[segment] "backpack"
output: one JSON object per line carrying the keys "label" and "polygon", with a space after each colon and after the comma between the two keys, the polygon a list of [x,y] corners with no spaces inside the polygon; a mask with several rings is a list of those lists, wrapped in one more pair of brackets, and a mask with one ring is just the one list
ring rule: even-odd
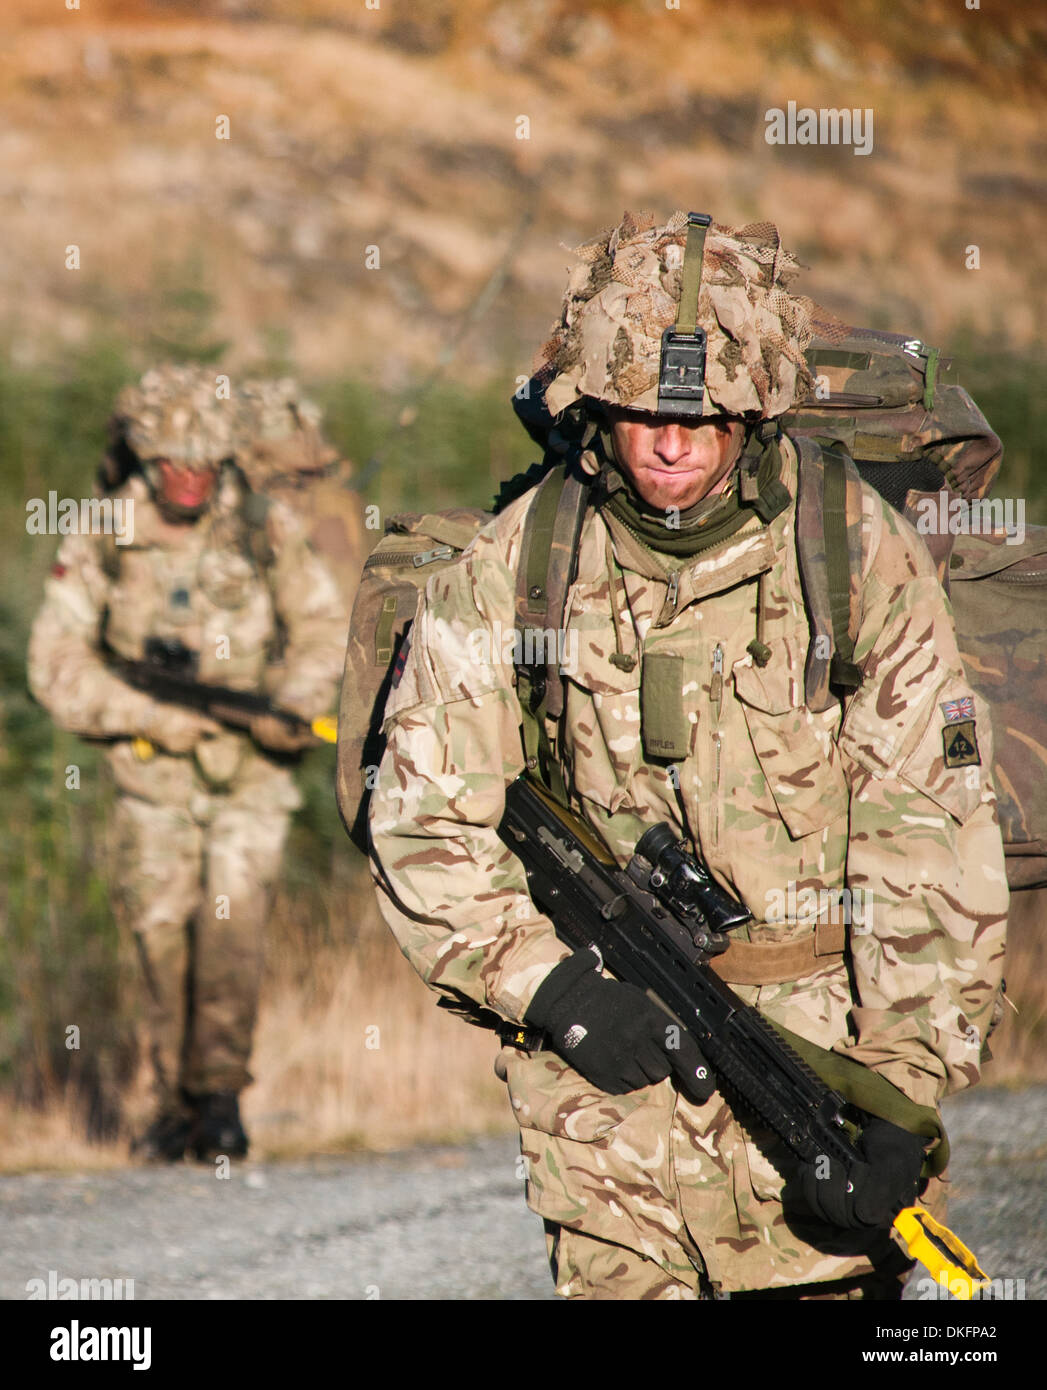
{"label": "backpack", "polygon": [[367,817],[369,794],[385,748],[382,727],[384,708],[397,666],[406,656],[405,641],[416,611],[419,595],[430,575],[454,562],[492,515],[481,510],[461,508],[438,513],[397,515],[388,519],[384,536],[365,561],[352,609],[338,719],[336,791],[339,810],[351,841],[365,854],[368,848]]}
{"label": "backpack", "polygon": [[[1010,888],[1047,887],[1047,526],[1026,526],[1023,540],[1006,529],[1003,502],[986,496],[1002,462],[1002,444],[966,390],[938,379],[947,362],[915,338],[847,326],[817,310],[817,335],[806,355],[816,381],[808,397],[783,418],[783,425],[798,444],[817,440],[825,458],[841,457],[846,481],[839,502],[801,517],[805,493],[802,471],[797,523],[801,573],[821,597],[811,604],[812,632],[831,631],[834,651],[850,656],[860,620],[857,586],[848,584],[861,559],[856,544],[861,515],[859,476],[907,518],[926,542],[953,608],[958,644],[971,686],[990,708],[994,735],[993,775]],[[813,708],[823,708],[824,687],[809,661],[806,695]],[[808,492],[818,489],[821,471],[807,468]]]}
{"label": "backpack", "polygon": [[313,429],[304,426],[294,438],[272,442],[257,440],[238,451],[234,459],[258,502],[247,514],[251,524],[263,523],[268,499],[276,499],[288,507],[302,522],[312,548],[325,560],[338,586],[347,614],[351,608],[367,546],[360,495],[354,488],[351,465]]}
{"label": "backpack", "polygon": [[[831,324],[808,353],[816,379],[811,397],[782,421],[800,453],[797,529],[798,557],[813,630],[805,693],[812,708],[821,709],[856,685],[861,676],[850,661],[858,629],[860,586],[850,584],[860,567],[861,479],[868,481],[897,509],[919,520],[918,507],[944,495],[969,502],[983,497],[1000,466],[1003,446],[963,388],[938,384],[939,356],[912,338]],[[339,719],[337,797],[343,820],[355,846],[367,852],[367,802],[385,746],[381,730],[386,698],[424,585],[431,574],[453,562],[506,502],[534,487],[540,488],[524,534],[517,580],[517,628],[560,627],[588,484],[576,463],[592,434],[572,410],[554,422],[545,405],[540,377],[512,399],[518,417],[545,452],[543,460],[505,486],[491,513],[473,509],[394,517],[364,567],[352,614]],[[990,703],[996,737],[994,768],[1011,887],[1047,885],[1047,779],[1029,756],[1032,743],[1047,761],[1047,714],[1038,693],[1047,688],[1047,528],[1031,527],[1024,546],[1004,545],[1005,535],[933,536],[931,548],[945,588],[959,580],[954,605],[960,649],[975,691]],[[516,667],[527,763],[562,800],[558,769],[546,746],[543,714],[554,718],[563,710],[559,671],[553,665]],[[1001,598],[1022,597],[1017,625],[998,632]],[[818,397],[819,377],[830,375],[828,398]],[[541,650],[541,643],[520,641],[518,651]],[[814,659],[823,636],[830,658]]]}
{"label": "backpack", "polygon": [[1047,526],[1030,526],[1021,545],[1002,528],[983,535],[958,535],[950,560],[951,598],[963,660],[973,688],[991,707],[995,747],[993,771],[998,800],[998,813],[1005,846],[1008,883],[1013,890],[1047,886],[1047,644]]}
{"label": "backpack", "polygon": [[815,380],[807,397],[781,419],[789,434],[830,437],[843,445],[861,476],[901,513],[909,490],[938,492],[942,487],[968,500],[986,495],[1002,461],[1002,443],[965,389],[939,380],[949,361],[914,337],[845,325],[817,307],[813,323],[817,331],[806,356]]}
{"label": "backpack", "polygon": [[846,325],[816,306],[814,316],[816,335],[805,356],[815,380],[807,397],[782,418],[783,427],[794,437],[805,436],[840,445],[854,463],[858,474],[920,531],[938,567],[939,577],[948,593],[948,560],[953,536],[921,526],[929,500],[946,492],[946,511],[955,498],[971,503],[986,496],[1002,462],[1002,443],[968,393],[959,385],[942,383],[940,377],[950,361],[914,337]]}

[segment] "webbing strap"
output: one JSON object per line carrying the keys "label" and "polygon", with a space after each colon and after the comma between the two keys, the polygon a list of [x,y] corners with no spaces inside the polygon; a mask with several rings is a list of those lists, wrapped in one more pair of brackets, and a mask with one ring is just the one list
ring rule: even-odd
{"label": "webbing strap", "polygon": [[857,371],[867,371],[871,363],[871,354],[867,352],[859,352],[816,347],[809,350],[804,354],[810,368],[821,366],[836,367]]}
{"label": "webbing strap", "polygon": [[525,583],[524,592],[518,595],[525,614],[545,616],[547,608],[546,579],[557,511],[565,479],[564,471],[558,467],[551,472],[539,487],[537,499],[528,517],[524,538],[524,553],[521,569]]}
{"label": "webbing strap", "polygon": [[248,490],[243,501],[242,512],[248,531],[248,542],[252,557],[260,571],[265,573],[273,563],[275,556],[268,538],[267,523],[271,507],[271,499],[263,493]]}
{"label": "webbing strap", "polygon": [[897,462],[908,456],[903,451],[901,440],[897,435],[889,436],[880,436],[865,432],[855,431],[852,457],[865,462]]}
{"label": "webbing strap", "polygon": [[846,472],[843,458],[832,449],[823,448],[822,455],[824,465],[823,508],[826,572],[834,649],[830,669],[830,682],[845,689],[856,689],[861,683],[860,673],[853,661],[854,639],[850,631],[850,557],[847,532],[848,526],[846,503]]}
{"label": "webbing strap", "polygon": [[549,738],[542,701],[535,702],[534,687],[526,668],[517,667],[517,689],[522,719],[521,729],[526,769],[547,788],[558,803],[566,808],[568,804],[567,791],[559,763]]}
{"label": "webbing strap", "polygon": [[100,560],[101,566],[108,579],[114,583],[119,577],[121,566],[121,558],[116,535],[111,531],[102,533],[100,544]]}
{"label": "webbing strap", "polygon": [[[563,685],[559,668],[561,641],[569,588],[575,573],[581,529],[590,488],[588,483],[569,471],[560,494],[552,532],[552,539],[547,562],[545,632],[548,658],[544,710],[550,718],[558,719],[564,710]],[[548,651],[548,636],[551,631],[554,635],[553,652]]]}
{"label": "webbing strap", "polygon": [[824,1049],[792,1032],[773,1019],[768,1019],[777,1032],[824,1083],[843,1096],[848,1102],[866,1113],[888,1121],[928,1142],[938,1140],[937,1146],[924,1158],[924,1176],[935,1176],[944,1171],[949,1159],[949,1143],[940,1115],[933,1107],[918,1105],[879,1073],[845,1055]]}
{"label": "webbing strap", "polygon": [[397,597],[393,595],[386,595],[383,600],[382,607],[375,630],[375,662],[379,667],[388,665],[392,655],[392,634],[397,608]]}
{"label": "webbing strap", "polygon": [[[545,719],[558,719],[563,709],[563,689],[558,667],[560,639],[569,587],[573,578],[581,527],[588,495],[587,483],[566,466],[557,466],[540,482],[537,496],[525,523],[517,569],[516,620],[519,659],[516,665],[517,690],[523,716],[523,740],[528,769],[537,773],[559,802],[566,805],[566,790],[554,748],[551,744]],[[552,651],[548,650],[548,635],[552,634]]]}
{"label": "webbing strap", "polygon": [[925,386],[923,400],[924,408],[929,411],[933,409],[937,372],[940,359],[940,348],[928,348],[926,357],[925,374]]}
{"label": "webbing strap", "polygon": [[[861,622],[862,524],[860,477],[841,443],[831,438],[817,439],[801,435],[794,439],[798,454],[798,490],[796,512],[796,541],[801,583],[811,624],[811,638],[805,672],[805,700],[811,711],[822,712],[861,683],[861,672],[853,662],[854,648]],[[852,594],[851,575],[858,581]]]}
{"label": "webbing strap", "polygon": [[688,225],[682,272],[681,294],[675,326],[676,332],[691,335],[695,333],[697,321],[699,292],[706,234],[711,220],[707,214],[688,214]]}

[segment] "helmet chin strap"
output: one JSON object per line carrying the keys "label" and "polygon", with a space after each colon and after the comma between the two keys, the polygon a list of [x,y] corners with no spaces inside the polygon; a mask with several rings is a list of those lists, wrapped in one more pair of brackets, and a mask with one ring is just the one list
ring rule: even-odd
{"label": "helmet chin strap", "polygon": [[769,443],[777,441],[781,436],[781,427],[777,418],[761,418],[748,422],[743,446],[737,462],[740,468],[740,496],[743,503],[754,504],[763,519],[768,520],[778,513],[772,510],[766,517],[764,513],[772,506],[777,506],[777,510],[781,510],[778,497],[765,503],[762,501],[758,472],[764,449]]}

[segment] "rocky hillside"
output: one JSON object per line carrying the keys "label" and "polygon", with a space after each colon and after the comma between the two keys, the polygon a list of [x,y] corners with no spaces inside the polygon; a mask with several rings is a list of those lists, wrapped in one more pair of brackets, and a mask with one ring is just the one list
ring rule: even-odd
{"label": "rocky hillside", "polygon": [[[0,276],[11,352],[29,363],[50,344],[82,342],[98,330],[125,334],[144,357],[172,342],[229,343],[233,361],[287,360],[314,378],[349,369],[380,387],[399,385],[434,364],[460,332],[459,363],[474,375],[525,372],[554,315],[569,259],[564,249],[631,209],[701,208],[730,224],[771,217],[811,268],[803,287],[844,315],[903,328],[944,344],[976,334],[1019,348],[1038,337],[1045,301],[1047,186],[1047,22],[1026,4],[999,2],[969,11],[961,0],[730,5],[674,0],[421,0],[83,0],[7,1],[0,74],[8,99],[2,142]],[[873,147],[767,143],[768,111],[790,105],[873,111]],[[488,305],[475,301],[499,265],[504,272]],[[79,269],[66,267],[69,246],[79,247]]]}

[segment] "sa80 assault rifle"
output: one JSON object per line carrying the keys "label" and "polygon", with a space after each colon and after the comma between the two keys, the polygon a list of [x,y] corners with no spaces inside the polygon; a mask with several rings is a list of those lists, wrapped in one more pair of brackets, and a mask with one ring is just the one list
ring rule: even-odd
{"label": "sa80 assault rifle", "polygon": [[[111,670],[135,688],[159,700],[192,709],[230,727],[247,729],[257,715],[275,716],[294,733],[310,732],[318,742],[335,743],[337,735],[336,721],[326,715],[308,722],[292,712],[274,705],[267,695],[204,683],[197,680],[198,655],[178,639],[148,638],[145,644],[145,659],[140,661],[122,657],[103,638],[103,654]],[[152,756],[147,740],[136,739],[142,756]]]}
{"label": "sa80 assault rifle", "polygon": [[[727,931],[752,919],[749,911],[715,882],[702,862],[686,853],[665,822],[645,832],[624,872],[593,833],[527,777],[521,777],[508,788],[500,836],[523,863],[534,903],[553,920],[558,936],[574,949],[596,948],[607,968],[620,980],[639,987],[691,1036],[725,1088],[779,1137],[801,1165],[826,1159],[849,1175],[862,1160],[857,1144],[868,1115],[816,1073],[820,1069],[831,1077],[859,1072],[864,1095],[896,1091],[884,1078],[773,1025],[709,969],[709,960],[729,946]],[[959,1299],[969,1299],[988,1280],[972,1253],[922,1207],[910,1206],[895,1215],[892,1230],[913,1258],[919,1259]]]}

